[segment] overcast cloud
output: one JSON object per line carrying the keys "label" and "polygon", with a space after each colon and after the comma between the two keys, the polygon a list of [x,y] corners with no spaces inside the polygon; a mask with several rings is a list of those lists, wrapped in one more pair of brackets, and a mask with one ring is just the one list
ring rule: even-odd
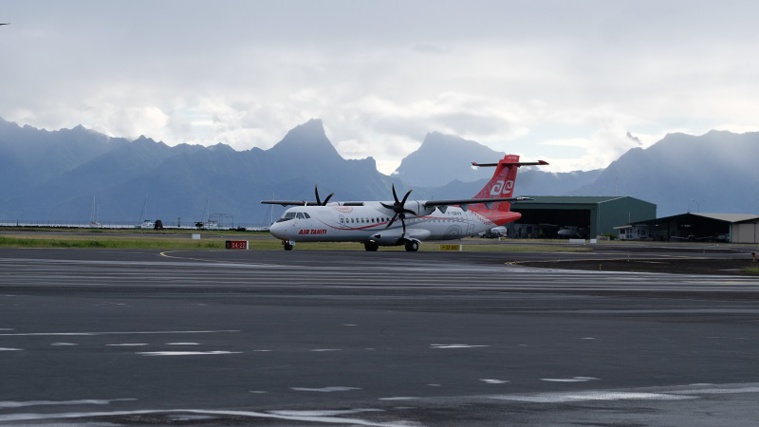
{"label": "overcast cloud", "polygon": [[250,1],[144,1],[66,1],[4,0],[0,5],[0,33],[0,118],[51,130],[80,124],[114,136],[136,137],[143,135],[174,145],[181,143],[210,145],[221,142],[240,150],[271,147],[292,128],[312,118],[322,118],[331,141],[345,158],[375,157],[381,172],[392,173],[402,158],[417,149],[427,132],[438,131],[481,142],[496,150],[520,154],[526,159],[546,159],[554,171],[603,168],[631,147],[651,145],[669,132],[704,133],[712,128],[740,132],[757,130],[759,103],[759,3],[751,1],[359,1]]}

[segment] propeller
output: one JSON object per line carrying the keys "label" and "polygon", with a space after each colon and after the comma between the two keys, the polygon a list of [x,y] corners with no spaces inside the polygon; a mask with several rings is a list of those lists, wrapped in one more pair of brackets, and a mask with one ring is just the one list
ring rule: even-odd
{"label": "propeller", "polygon": [[394,215],[385,228],[389,228],[396,220],[396,219],[400,219],[402,225],[403,231],[401,238],[404,238],[406,232],[405,217],[405,213],[416,214],[414,211],[405,208],[405,204],[412,190],[408,191],[400,201],[397,194],[393,183],[392,189],[394,200],[393,205],[382,203],[381,205],[386,208],[394,211]]}
{"label": "propeller", "polygon": [[335,193],[330,193],[325,199],[323,202],[321,201],[318,190],[318,188],[315,184],[315,192],[316,202],[318,206],[326,206],[329,200],[334,194]]}

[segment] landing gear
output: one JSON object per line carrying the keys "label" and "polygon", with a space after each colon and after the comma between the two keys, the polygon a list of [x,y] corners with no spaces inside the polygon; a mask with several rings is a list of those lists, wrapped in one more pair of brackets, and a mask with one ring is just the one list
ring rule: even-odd
{"label": "landing gear", "polygon": [[283,241],[282,243],[285,251],[290,251],[292,250],[294,245],[292,242],[288,241]]}
{"label": "landing gear", "polygon": [[415,240],[409,240],[405,242],[404,247],[405,245],[405,250],[410,252],[414,252],[418,251],[419,247],[419,242]]}
{"label": "landing gear", "polygon": [[368,241],[370,242],[365,242],[364,245],[366,251],[377,251],[379,246],[376,242],[372,241]]}

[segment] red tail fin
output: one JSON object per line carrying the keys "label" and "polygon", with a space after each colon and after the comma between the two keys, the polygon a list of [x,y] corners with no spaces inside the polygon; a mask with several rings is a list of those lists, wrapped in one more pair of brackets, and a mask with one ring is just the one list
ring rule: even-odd
{"label": "red tail fin", "polygon": [[[479,193],[473,197],[479,199],[505,197],[513,197],[514,189],[518,168],[525,165],[543,165],[548,164],[544,161],[532,162],[519,162],[519,156],[511,154],[506,156],[497,163],[489,164],[484,164],[472,163],[473,165],[482,167],[493,166],[496,168],[492,177]],[[502,225],[506,223],[514,221],[520,218],[521,214],[510,211],[511,202],[498,202],[488,205],[473,205],[470,209],[489,219],[498,225]]]}

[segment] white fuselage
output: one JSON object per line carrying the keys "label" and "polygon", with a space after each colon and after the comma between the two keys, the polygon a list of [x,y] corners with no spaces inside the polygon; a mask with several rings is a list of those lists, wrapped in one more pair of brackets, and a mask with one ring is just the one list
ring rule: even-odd
{"label": "white fuselage", "polygon": [[326,206],[301,206],[288,209],[278,221],[273,224],[270,229],[271,234],[284,241],[303,242],[345,241],[364,242],[374,242],[380,245],[397,245],[401,239],[426,240],[449,240],[477,234],[497,226],[492,221],[477,213],[470,210],[465,211],[457,206],[447,207],[444,212],[439,209],[423,209],[424,201],[408,201],[405,207],[420,215],[407,214],[404,220],[406,228],[404,235],[402,222],[399,218],[388,227],[394,215],[393,211],[384,207],[378,202],[365,202],[360,206],[351,206],[347,204],[330,204]]}

